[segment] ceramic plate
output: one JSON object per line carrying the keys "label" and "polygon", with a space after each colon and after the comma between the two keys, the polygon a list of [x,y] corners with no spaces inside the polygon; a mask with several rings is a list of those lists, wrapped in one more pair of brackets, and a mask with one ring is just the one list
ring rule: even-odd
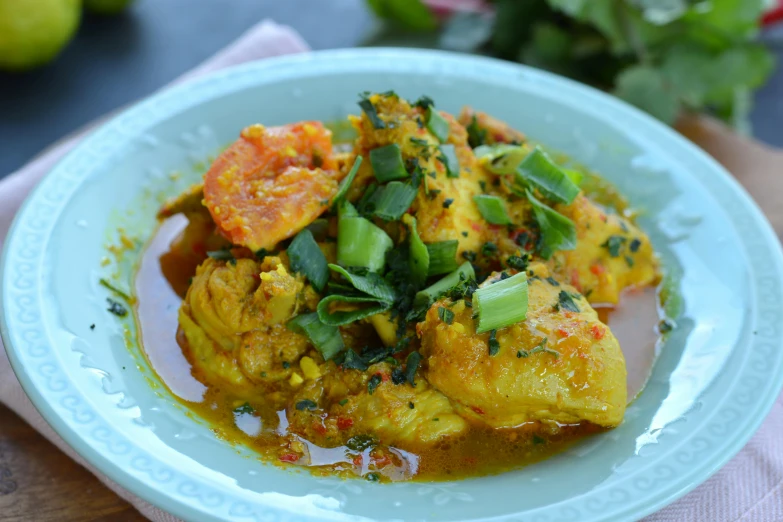
{"label": "ceramic plate", "polygon": [[[164,91],[131,108],[93,133],[44,179],[18,214],[4,249],[2,281],[2,334],[14,368],[28,396],[55,430],[81,455],[117,483],[163,509],[188,520],[436,520],[615,521],[635,519],[660,508],[697,486],[731,458],[755,432],[781,389],[783,356],[783,265],[780,246],[768,223],[742,188],[711,158],[669,129],[634,108],[590,88],[541,71],[494,60],[427,51],[363,49],[305,54],[243,65]],[[391,89],[410,99],[427,93],[445,110],[456,112],[464,103],[499,116],[537,140],[593,168],[617,184],[643,214],[640,224],[650,234],[678,298],[673,301],[678,325],[663,345],[646,390],[628,409],[623,424],[536,465],[500,475],[454,482],[375,484],[360,480],[324,479],[259,463],[250,451],[219,441],[205,424],[186,414],[140,356],[134,319],[121,320],[105,312],[108,293],[97,280],[111,271],[130,281],[135,256],[102,261],[119,225],[126,228],[139,247],[153,231],[155,210],[162,195],[173,195],[203,169],[203,162],[237,137],[239,130],[250,123],[280,124],[303,119],[331,120],[356,112],[357,92]]]}

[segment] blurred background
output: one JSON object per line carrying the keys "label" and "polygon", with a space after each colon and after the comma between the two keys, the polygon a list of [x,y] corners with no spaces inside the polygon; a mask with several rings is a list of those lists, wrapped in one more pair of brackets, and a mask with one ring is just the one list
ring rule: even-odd
{"label": "blurred background", "polygon": [[206,59],[265,17],[295,28],[314,50],[374,45],[397,45],[429,47],[489,55],[548,69],[610,91],[672,125],[687,112],[707,112],[742,134],[752,134],[760,141],[783,148],[783,2],[771,0],[224,0],[0,0],[0,177],[10,173],[57,140],[98,117],[144,97]]}

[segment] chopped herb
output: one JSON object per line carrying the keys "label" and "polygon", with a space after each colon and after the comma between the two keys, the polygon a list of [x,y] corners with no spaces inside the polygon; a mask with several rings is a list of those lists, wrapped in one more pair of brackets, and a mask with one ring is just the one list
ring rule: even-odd
{"label": "chopped herb", "polygon": [[452,325],[454,318],[454,312],[444,307],[438,307],[438,315],[440,320],[448,325]]}
{"label": "chopped herb", "polygon": [[454,199],[452,198],[448,198],[444,200],[442,204],[443,208],[448,209],[454,201]]}
{"label": "chopped herb", "polygon": [[363,451],[377,445],[377,441],[372,436],[364,434],[355,435],[348,439],[345,445],[350,449],[354,451]]}
{"label": "chopped herb", "polygon": [[380,479],[380,475],[377,473],[369,473],[365,475],[365,479],[368,481],[373,482],[378,482]]}
{"label": "chopped herb", "polygon": [[123,305],[116,301],[110,298],[107,298],[107,302],[109,303],[109,307],[107,310],[111,313],[119,317],[123,317],[127,315],[128,311]]}
{"label": "chopped herb", "polygon": [[463,251],[461,255],[464,259],[468,261],[473,262],[476,260],[476,253],[471,251],[465,250],[467,251]]}
{"label": "chopped herb", "polygon": [[260,375],[262,378],[266,378],[267,377],[267,373],[264,371],[263,370],[260,374]]}
{"label": "chopped herb", "polygon": [[408,382],[411,386],[416,386],[415,380],[415,376],[419,366],[422,357],[419,352],[415,351],[409,354],[406,360],[406,365],[405,372],[406,378]]}
{"label": "chopped herb", "polygon": [[409,140],[414,144],[421,147],[429,147],[430,145],[428,141],[423,139],[414,137],[410,137]]}
{"label": "chopped herb", "polygon": [[96,325],[95,324],[91,324],[90,327],[91,330],[94,330]]}
{"label": "chopped herb", "polygon": [[263,261],[266,256],[271,255],[275,253],[264,248],[262,248],[254,252],[254,256],[260,261]]}
{"label": "chopped herb", "polygon": [[461,234],[463,237],[468,237],[468,235],[469,235],[467,231],[462,231]]}
{"label": "chopped herb", "polygon": [[285,369],[289,369],[291,365],[290,364],[288,361],[283,361],[282,363],[282,367]]}
{"label": "chopped herb", "polygon": [[442,145],[440,147],[441,154],[438,158],[444,165],[446,167],[447,177],[452,178],[458,178],[460,173],[460,165],[454,145],[450,144]]}
{"label": "chopped herb", "polygon": [[479,126],[476,116],[474,114],[471,121],[466,128],[468,135],[468,143],[472,149],[485,144],[486,142],[488,131]]}
{"label": "chopped herb", "polygon": [[482,247],[481,253],[486,257],[491,257],[497,254],[498,249],[497,245],[492,242],[485,242]]}
{"label": "chopped herb", "polygon": [[538,435],[534,435],[532,439],[533,444],[536,445],[544,444],[546,442],[545,439],[544,439]]}
{"label": "chopped herb", "polygon": [[535,347],[528,352],[527,353],[528,355],[532,355],[540,352],[544,352],[552,355],[556,358],[559,358],[560,353],[554,350],[550,349],[546,347],[547,343],[547,338],[543,338],[541,342]]}
{"label": "chopped herb", "polygon": [[641,245],[641,240],[637,238],[635,238],[630,242],[629,246],[630,252],[634,253],[638,251]]}
{"label": "chopped herb", "polygon": [[527,231],[523,231],[516,236],[515,240],[516,244],[524,248],[525,248],[528,243],[530,239],[530,233]]}
{"label": "chopped herb", "polygon": [[527,351],[523,350],[519,350],[516,355],[518,359],[519,358],[526,358],[530,355],[529,354]]}
{"label": "chopped herb", "polygon": [[413,107],[419,107],[425,110],[432,106],[434,107],[434,102],[429,96],[423,95],[413,103]]}
{"label": "chopped herb", "polygon": [[574,301],[571,294],[570,294],[564,290],[561,290],[558,295],[558,302],[559,308],[573,312],[580,312],[578,305]]}
{"label": "chopped herb", "polygon": [[439,418],[435,417],[437,418],[434,418],[431,420],[436,422],[439,421]]}
{"label": "chopped herb", "polygon": [[382,382],[382,377],[378,372],[372,376],[368,382],[368,386],[367,386],[369,394],[372,395],[377,388]]}
{"label": "chopped herb", "polygon": [[286,251],[289,258],[290,266],[293,271],[302,274],[318,292],[323,292],[329,277],[328,262],[310,230],[304,229],[296,235]]}
{"label": "chopped herb", "polygon": [[484,180],[480,180],[479,183],[480,187],[482,191],[482,192],[486,192],[486,183]]}
{"label": "chopped herb", "polygon": [[233,410],[235,414],[251,414],[255,412],[255,409],[247,402],[245,402],[245,403],[238,407]]}
{"label": "chopped herb", "polygon": [[500,349],[500,344],[496,337],[497,331],[498,330],[494,329],[490,331],[488,343],[488,347],[489,355],[492,356],[496,355]]}
{"label": "chopped herb", "polygon": [[369,93],[362,93],[358,104],[367,116],[374,128],[375,129],[382,129],[386,128],[386,124],[378,115],[376,108],[370,100],[368,96]]}
{"label": "chopped herb", "polygon": [[676,324],[667,319],[662,319],[658,324],[658,329],[659,333],[664,334],[669,332],[674,329],[675,325]]}
{"label": "chopped herb", "polygon": [[608,249],[609,253],[611,257],[619,257],[622,249],[627,239],[626,237],[618,235],[612,235],[602,244],[600,246]]}
{"label": "chopped herb", "polygon": [[432,189],[429,191],[429,195],[430,199],[435,199],[441,192],[441,190],[437,189]]}
{"label": "chopped herb", "polygon": [[415,407],[414,403],[409,401],[408,406],[410,409],[414,409]]}
{"label": "chopped herb", "polygon": [[349,402],[347,398],[340,400],[338,404],[341,406],[344,406]]}
{"label": "chopped herb", "polygon": [[631,256],[627,255],[624,258],[629,268],[632,268],[634,265],[634,260]]}
{"label": "chopped herb", "polygon": [[295,406],[296,410],[301,411],[307,410],[309,411],[313,411],[317,409],[317,404],[313,401],[309,399],[304,399],[297,402]]}
{"label": "chopped herb", "polygon": [[360,355],[359,355],[352,349],[346,350],[344,358],[341,365],[345,369],[353,369],[361,371],[365,371],[369,366]]}
{"label": "chopped herb", "polygon": [[393,384],[398,385],[405,383],[407,379],[405,375],[401,368],[398,367],[393,369],[391,377]]}
{"label": "chopped herb", "polygon": [[223,260],[227,261],[235,258],[230,249],[222,249],[220,250],[207,252],[207,256],[213,259],[218,260]]}
{"label": "chopped herb", "polygon": [[550,285],[555,286],[560,286],[560,283],[552,277],[550,276],[546,278],[546,280]]}
{"label": "chopped herb", "polygon": [[503,271],[500,275],[500,281],[502,281],[510,278],[511,277],[507,272]]}

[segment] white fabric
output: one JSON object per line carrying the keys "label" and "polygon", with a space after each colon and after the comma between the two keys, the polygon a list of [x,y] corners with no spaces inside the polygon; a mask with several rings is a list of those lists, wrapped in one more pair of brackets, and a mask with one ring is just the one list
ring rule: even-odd
{"label": "white fabric", "polygon": [[[712,478],[681,500],[646,518],[645,522],[691,521],[718,522],[783,521],[783,403],[779,399],[763,426],[742,451]],[[234,43],[179,79],[180,81],[237,63],[272,56],[307,51],[308,45],[291,29],[265,20],[248,31]],[[153,521],[172,522],[178,519],[134,496],[97,472],[60,439],[38,413],[23,392],[11,369],[4,350],[0,350],[0,400],[68,455],[93,473],[112,490],[129,502],[145,516]],[[29,191],[54,164],[79,141],[81,134],[59,142],[15,173],[0,181],[0,241],[4,240],[14,214]]]}

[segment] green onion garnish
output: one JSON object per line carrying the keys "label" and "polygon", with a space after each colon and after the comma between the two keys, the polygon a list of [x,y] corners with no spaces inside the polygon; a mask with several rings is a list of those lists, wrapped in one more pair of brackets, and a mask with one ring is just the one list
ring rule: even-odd
{"label": "green onion garnish", "polygon": [[351,169],[345,178],[339,184],[337,193],[332,200],[332,208],[336,208],[345,197],[350,186],[354,180],[360,166],[363,160],[363,156],[357,156]]}
{"label": "green onion garnish", "polygon": [[304,275],[318,292],[322,292],[329,278],[329,273],[327,260],[315,240],[312,233],[308,229],[300,231],[291,243],[287,251],[291,267],[294,272],[298,272]]}
{"label": "green onion garnish", "polygon": [[411,216],[409,220],[407,216],[404,222],[408,223],[409,235],[409,267],[415,283],[418,286],[423,285],[429,273],[430,258],[428,249],[421,239],[418,233],[416,219]]}
{"label": "green onion garnish", "polygon": [[492,173],[501,175],[514,173],[516,169],[528,154],[527,149],[523,146],[503,144],[497,144],[493,145],[483,145],[475,148],[474,152],[476,156],[487,170]]}
{"label": "green onion garnish", "polygon": [[369,99],[366,93],[360,95],[360,99],[358,103],[360,107],[365,113],[375,129],[382,129],[386,128],[385,122],[379,118],[377,111],[375,107]]}
{"label": "green onion garnish", "polygon": [[512,223],[506,211],[505,205],[502,199],[496,196],[484,195],[474,195],[473,199],[477,205],[482,216],[489,223],[497,225],[507,225]]}
{"label": "green onion garnish", "polygon": [[537,146],[519,165],[515,173],[515,183],[519,189],[528,183],[540,191],[546,198],[556,202],[570,204],[579,193],[579,188],[563,170],[549,159],[547,155]]}
{"label": "green onion garnish", "polygon": [[316,348],[325,360],[329,360],[346,348],[339,330],[336,326],[328,325],[324,324],[319,318],[319,313],[299,314],[289,321],[286,325],[289,330],[305,335],[313,346]]}
{"label": "green onion garnish", "polygon": [[584,174],[580,171],[573,169],[569,169],[560,167],[561,169],[570,179],[575,185],[580,186],[584,178]]}
{"label": "green onion garnish", "polygon": [[455,316],[454,312],[445,307],[438,307],[438,316],[441,321],[448,325],[452,325]]}
{"label": "green onion garnish", "polygon": [[458,285],[462,282],[471,279],[475,279],[475,272],[471,263],[465,262],[454,271],[441,279],[432,285],[420,291],[414,297],[414,308],[428,308],[432,303]]}
{"label": "green onion garnish", "polygon": [[231,249],[221,249],[223,250],[209,251],[207,252],[207,256],[213,259],[218,260],[231,260],[235,259]]}
{"label": "green onion garnish", "polygon": [[409,209],[417,194],[417,189],[409,184],[397,181],[393,181],[378,188],[371,197],[367,205],[372,205],[372,214],[386,221],[393,221],[398,219]]}
{"label": "green onion garnish", "polygon": [[392,302],[396,297],[396,293],[393,287],[381,276],[373,272],[369,272],[364,275],[354,274],[342,267],[334,264],[329,264],[328,267],[341,275],[357,290],[369,296],[380,300]]}
{"label": "green onion garnish", "polygon": [[470,123],[466,128],[468,136],[468,142],[471,148],[475,149],[480,146],[485,144],[486,142],[488,132],[487,129],[481,128],[478,123],[477,118],[474,114]]}
{"label": "green onion garnish", "polygon": [[454,145],[447,144],[439,146],[442,154],[439,159],[443,162],[446,168],[447,177],[454,178],[459,177],[460,171],[460,166]]}
{"label": "green onion garnish", "polygon": [[385,265],[386,252],[393,247],[393,242],[386,232],[365,218],[348,215],[353,206],[346,207],[346,212],[338,219],[337,261],[340,265],[350,267],[364,267],[375,273],[382,270]]}
{"label": "green onion garnish", "polygon": [[396,143],[373,149],[370,152],[370,159],[374,174],[379,183],[383,183],[394,180],[404,179],[409,177],[403,161],[401,148]]}
{"label": "green onion garnish", "polygon": [[428,106],[426,114],[426,125],[429,131],[438,138],[438,140],[442,143],[447,141],[450,131],[450,127],[448,121],[432,106]]}
{"label": "green onion garnish", "polygon": [[[317,314],[320,321],[326,325],[337,326],[348,324],[386,311],[390,309],[393,303],[391,302],[383,301],[373,297],[331,295],[320,300],[317,306]],[[364,305],[357,309],[340,310],[332,311],[330,304],[335,303],[359,304]]]}
{"label": "green onion garnish", "polygon": [[541,233],[541,239],[539,243],[539,253],[543,259],[549,259],[558,250],[573,250],[576,246],[576,231],[574,223],[569,219],[536,199],[530,191],[526,191],[528,199],[532,205],[533,211]]}
{"label": "green onion garnish", "polygon": [[478,326],[475,332],[480,333],[505,327],[525,319],[528,306],[528,289],[526,273],[521,272],[513,276],[478,289],[473,294],[474,301],[478,314]]}
{"label": "green onion garnish", "polygon": [[429,263],[428,276],[438,275],[452,272],[458,268],[456,257],[457,250],[459,244],[458,240],[450,240],[427,244],[426,246],[429,254]]}

